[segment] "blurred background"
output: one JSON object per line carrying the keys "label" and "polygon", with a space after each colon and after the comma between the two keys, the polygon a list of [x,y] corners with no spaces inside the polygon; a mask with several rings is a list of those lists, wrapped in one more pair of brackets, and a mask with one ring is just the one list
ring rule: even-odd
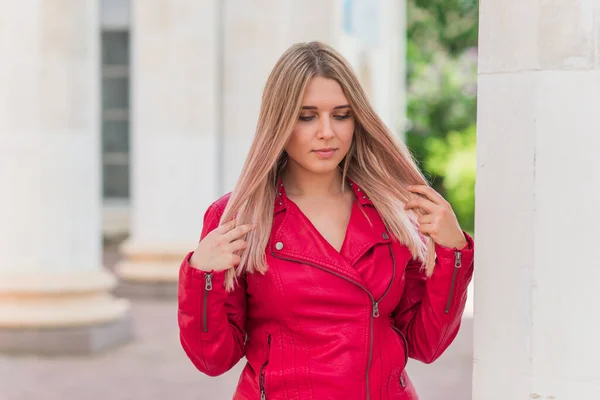
{"label": "blurred background", "polygon": [[[243,361],[224,377],[208,378],[196,371],[179,346],[176,316],[176,280],[180,260],[196,244],[206,206],[233,188],[254,133],[263,85],[275,61],[288,46],[299,41],[320,40],[331,44],[350,61],[377,111],[393,132],[411,148],[431,182],[452,204],[463,228],[473,234],[474,206],[478,7],[476,0],[256,0],[79,0],[1,1],[0,28],[0,181],[4,189],[0,203],[0,400],[77,399],[224,399],[231,398]],[[409,370],[424,400],[471,399],[472,325],[470,304],[460,336],[436,365],[409,364]]]}

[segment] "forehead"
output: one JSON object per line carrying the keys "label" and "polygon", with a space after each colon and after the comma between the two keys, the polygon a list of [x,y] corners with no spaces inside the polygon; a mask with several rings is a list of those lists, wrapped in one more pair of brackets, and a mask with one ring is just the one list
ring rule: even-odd
{"label": "forehead", "polygon": [[313,77],[308,83],[303,98],[302,106],[315,106],[319,108],[331,108],[342,105],[349,104],[340,84],[336,80],[320,77]]}

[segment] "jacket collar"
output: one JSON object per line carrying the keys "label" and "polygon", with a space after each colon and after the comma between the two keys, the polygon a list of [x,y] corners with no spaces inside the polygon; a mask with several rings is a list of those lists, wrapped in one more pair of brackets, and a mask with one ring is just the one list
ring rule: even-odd
{"label": "jacket collar", "polygon": [[360,186],[350,179],[348,177],[348,182],[356,197],[358,202],[363,206],[365,205],[369,205],[373,206],[372,202],[367,195],[360,187]]}
{"label": "jacket collar", "polygon": [[[286,209],[288,205],[288,200],[283,183],[281,178],[278,178],[277,185],[277,192],[274,204],[274,212],[275,214]],[[373,204],[366,193],[361,189],[359,185],[349,178],[347,178],[348,183],[356,198],[359,204],[362,206],[368,205],[373,206]]]}
{"label": "jacket collar", "polygon": [[274,214],[278,214],[277,213],[286,209],[288,204],[288,200],[286,195],[284,186],[282,181],[281,178],[278,178],[277,185],[277,191],[274,204]]}
{"label": "jacket collar", "polygon": [[369,249],[378,244],[387,244],[392,241],[384,224],[368,196],[355,182],[348,180],[356,198],[350,218],[342,247],[338,253],[322,236],[297,206],[287,196],[281,180],[276,184],[278,189],[275,204],[274,224],[269,245],[269,252],[276,257],[283,257],[326,268],[357,282],[362,282],[361,277],[353,266]]}

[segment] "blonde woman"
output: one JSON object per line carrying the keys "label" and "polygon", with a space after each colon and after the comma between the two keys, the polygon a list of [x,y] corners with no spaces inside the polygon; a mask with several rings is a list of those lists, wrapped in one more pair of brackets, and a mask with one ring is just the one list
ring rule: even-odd
{"label": "blonde woman", "polygon": [[181,264],[179,290],[179,321],[181,344],[192,362],[202,372],[211,376],[223,374],[245,356],[247,361],[236,388],[234,399],[371,399],[417,400],[418,396],[405,370],[408,356],[430,364],[444,352],[458,332],[473,268],[473,240],[461,229],[449,204],[429,186],[403,143],[398,144],[372,108],[347,62],[332,47],[316,42],[293,45],[280,57],[266,83],[255,138],[234,191],[213,203],[206,212],[200,242]]}

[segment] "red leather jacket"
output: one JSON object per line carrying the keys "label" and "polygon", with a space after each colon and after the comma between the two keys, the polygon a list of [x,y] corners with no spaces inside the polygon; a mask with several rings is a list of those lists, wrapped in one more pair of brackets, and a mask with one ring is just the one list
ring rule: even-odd
{"label": "red leather jacket", "polygon": [[[247,361],[236,388],[234,399],[305,400],[379,399],[414,400],[419,398],[405,370],[408,356],[429,364],[437,359],[451,343],[458,332],[466,300],[467,287],[473,272],[473,240],[465,234],[469,243],[464,250],[436,247],[437,261],[433,275],[428,280],[423,274],[420,263],[414,261],[407,247],[390,237],[372,202],[353,184],[356,197],[344,242],[340,252],[329,245],[295,204],[286,197],[283,187],[276,203],[271,235],[266,254],[269,270],[264,274],[246,274],[234,292],[227,293],[223,287],[225,272],[206,273],[189,266],[189,253],[180,268],[178,317],[181,343],[189,358],[200,371],[211,376],[223,374],[245,356]],[[202,238],[217,226],[228,199],[227,195],[210,206],[205,215]]]}

